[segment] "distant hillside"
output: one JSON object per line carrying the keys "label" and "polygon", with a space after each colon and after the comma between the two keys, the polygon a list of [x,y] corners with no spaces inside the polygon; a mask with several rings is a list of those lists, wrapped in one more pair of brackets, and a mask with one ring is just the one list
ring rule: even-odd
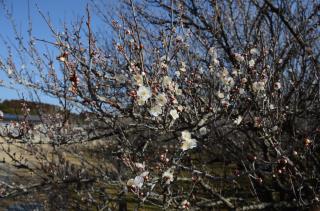
{"label": "distant hillside", "polygon": [[25,103],[28,109],[29,108],[30,110],[30,114],[33,115],[37,115],[39,112],[40,111],[47,113],[54,113],[60,110],[60,107],[54,105],[42,103],[33,102],[21,100],[6,100],[2,102],[0,102],[0,110],[7,114],[14,114],[19,115],[23,114],[23,104]]}

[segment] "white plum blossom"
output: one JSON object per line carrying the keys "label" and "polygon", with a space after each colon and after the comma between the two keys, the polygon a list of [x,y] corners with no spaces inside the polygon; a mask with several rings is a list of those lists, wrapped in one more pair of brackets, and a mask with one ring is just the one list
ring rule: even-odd
{"label": "white plum blossom", "polygon": [[157,95],[156,98],[156,104],[160,106],[164,106],[167,102],[166,94],[165,93],[161,93]]}
{"label": "white plum blossom", "polygon": [[218,98],[223,99],[224,98],[224,94],[222,92],[218,91],[217,94]]}
{"label": "white plum blossom", "polygon": [[135,186],[139,188],[139,189],[142,188],[144,182],[144,178],[141,176],[136,176],[134,180],[134,182]]}
{"label": "white plum blossom", "polygon": [[238,125],[242,122],[243,118],[243,117],[239,115],[234,121],[235,124]]}
{"label": "white plum blossom", "polygon": [[157,117],[162,114],[162,110],[161,106],[157,105],[155,106],[153,106],[149,111],[152,116]]}
{"label": "white plum blossom", "polygon": [[130,187],[135,187],[134,179],[129,179],[127,182],[127,186]]}
{"label": "white plum blossom", "polygon": [[149,87],[141,86],[140,86],[137,92],[137,94],[139,98],[139,104],[140,106],[142,102],[143,105],[151,96],[152,95],[151,90]]}
{"label": "white plum blossom", "polygon": [[144,177],[143,177],[140,175],[141,176],[137,176],[133,179],[129,179],[127,182],[127,186],[134,188],[136,188],[141,189],[143,185],[144,181]]}
{"label": "white plum blossom", "polygon": [[259,50],[257,48],[254,48],[250,49],[250,54],[254,55],[258,55],[259,54]]}
{"label": "white plum blossom", "polygon": [[179,115],[176,109],[171,109],[169,113],[170,113],[171,117],[175,120],[179,118]]}
{"label": "white plum blossom", "polygon": [[224,68],[222,72],[222,77],[226,77],[229,76],[229,72],[228,69]]}
{"label": "white plum blossom", "polygon": [[182,134],[181,139],[183,140],[182,144],[181,149],[184,151],[197,147],[197,143],[196,139],[192,139],[191,137],[191,133],[189,131],[185,130],[186,131],[182,131]]}
{"label": "white plum blossom", "polygon": [[143,170],[144,168],[145,170],[145,163],[144,162],[142,163],[135,163],[135,166],[138,168]]}
{"label": "white plum blossom", "polygon": [[183,130],[181,134],[183,135],[181,136],[183,140],[186,140],[191,139],[191,133],[189,131],[185,130],[184,132]]}
{"label": "white plum blossom", "polygon": [[149,171],[145,171],[141,173],[140,176],[144,178],[148,176],[149,175]]}
{"label": "white plum blossom", "polygon": [[206,127],[202,127],[199,129],[200,135],[202,135],[203,136],[207,134],[207,128]]}
{"label": "white plum blossom", "polygon": [[162,174],[162,178],[164,179],[166,184],[169,184],[174,181],[174,175],[173,177],[174,172],[174,168],[171,167]]}
{"label": "white plum blossom", "polygon": [[167,69],[168,67],[168,65],[166,63],[162,62],[161,61],[160,66],[162,69]]}
{"label": "white plum blossom", "polygon": [[162,83],[163,87],[170,87],[172,83],[172,78],[168,76],[164,76],[163,79]]}
{"label": "white plum blossom", "polygon": [[184,209],[189,209],[190,207],[190,202],[186,200],[183,200],[181,203],[181,208]]}
{"label": "white plum blossom", "polygon": [[203,67],[200,67],[199,69],[199,73],[202,74],[204,73],[204,71]]}
{"label": "white plum blossom", "polygon": [[180,64],[180,66],[179,70],[182,72],[186,72],[186,66],[185,62],[182,61]]}
{"label": "white plum blossom", "polygon": [[139,74],[137,74],[133,76],[135,80],[136,85],[141,86],[143,86],[143,76]]}
{"label": "white plum blossom", "polygon": [[182,105],[180,105],[177,107],[178,111],[182,112],[184,108]]}
{"label": "white plum blossom", "polygon": [[249,62],[249,67],[252,68],[255,66],[255,62],[252,58]]}
{"label": "white plum blossom", "polygon": [[252,84],[252,88],[254,92],[264,91],[265,89],[265,82],[263,81],[258,81],[260,82],[255,82]]}
{"label": "white plum blossom", "polygon": [[241,84],[242,82],[243,84],[247,82],[248,81],[247,78],[242,78],[241,80]]}
{"label": "white plum blossom", "polygon": [[241,54],[237,53],[233,54],[235,55],[235,59],[239,62],[243,62],[245,59]]}
{"label": "white plum blossom", "polygon": [[272,104],[269,105],[270,110],[274,110],[275,108],[276,107]]}
{"label": "white plum blossom", "polygon": [[239,70],[235,69],[234,68],[231,74],[234,76],[238,76]]}
{"label": "white plum blossom", "polygon": [[182,89],[179,89],[178,86],[175,86],[175,94],[179,96],[182,95]]}
{"label": "white plum blossom", "polygon": [[216,65],[220,64],[219,63],[218,57],[217,54],[216,48],[212,47],[211,47],[208,52],[208,53],[211,57],[212,62]]}
{"label": "white plum blossom", "polygon": [[271,131],[274,132],[276,132],[278,130],[278,126],[273,126],[275,127],[272,127]]}

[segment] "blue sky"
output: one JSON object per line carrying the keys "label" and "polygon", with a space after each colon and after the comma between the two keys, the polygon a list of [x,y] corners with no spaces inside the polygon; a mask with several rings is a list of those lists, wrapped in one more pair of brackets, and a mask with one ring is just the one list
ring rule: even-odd
{"label": "blue sky", "polygon": [[[43,13],[50,15],[51,19],[53,23],[56,27],[60,26],[64,21],[69,23],[77,18],[81,17],[85,15],[86,6],[91,0],[29,0],[30,9],[30,13],[33,25],[33,31],[34,35],[38,38],[47,38],[51,36],[50,32],[45,22],[41,17],[36,6],[37,5]],[[28,22],[28,0],[5,0],[7,7],[12,10],[13,14],[17,27],[23,35],[27,36]],[[0,34],[6,39],[10,39],[14,41],[14,36],[13,32],[12,27],[6,18],[2,9],[0,11]],[[16,91],[0,87],[0,100],[11,99],[15,99],[20,98]],[[7,55],[7,50],[3,45],[2,41],[0,41],[0,53],[1,57]],[[54,103],[53,100],[42,95],[43,101]],[[8,80],[3,73],[0,73],[0,80]],[[92,21],[97,21],[94,16]],[[20,91],[23,89],[15,87]]]}

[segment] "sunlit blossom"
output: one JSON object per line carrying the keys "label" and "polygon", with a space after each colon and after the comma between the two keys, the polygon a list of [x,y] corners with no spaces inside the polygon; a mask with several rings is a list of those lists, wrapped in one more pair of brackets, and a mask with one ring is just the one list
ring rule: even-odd
{"label": "sunlit blossom", "polygon": [[171,117],[175,120],[179,118],[179,115],[176,109],[171,109],[169,113],[170,113]]}
{"label": "sunlit blossom", "polygon": [[141,176],[136,176],[134,180],[134,183],[135,187],[139,188],[140,190],[142,187],[144,182],[144,178]]}
{"label": "sunlit blossom", "polygon": [[179,89],[178,86],[175,86],[175,94],[179,96],[180,95],[182,95],[182,89]]}
{"label": "sunlit blossom", "polygon": [[259,50],[257,48],[254,48],[250,49],[250,54],[254,55],[258,55],[259,54]]}
{"label": "sunlit blossom", "polygon": [[161,93],[157,95],[156,98],[156,104],[160,106],[164,106],[167,102],[167,99],[166,94],[162,93]]}
{"label": "sunlit blossom", "polygon": [[133,179],[129,179],[127,182],[127,185],[128,187],[137,188],[141,189],[143,185],[144,181],[144,178],[141,176],[137,176]]}
{"label": "sunlit blossom", "polygon": [[196,139],[192,139],[191,137],[191,133],[188,131],[186,130],[182,132],[182,134],[181,139],[183,140],[182,144],[181,149],[184,151],[197,147],[197,143]]}
{"label": "sunlit blossom", "polygon": [[224,94],[222,92],[218,91],[217,94],[218,98],[223,99],[224,98]]}
{"label": "sunlit blossom", "polygon": [[162,83],[163,87],[167,87],[166,88],[170,86],[171,86],[172,82],[172,78],[168,76],[164,76],[163,79]]}
{"label": "sunlit blossom", "polygon": [[161,106],[157,105],[155,106],[153,106],[149,111],[151,115],[157,117],[161,114],[162,114],[162,110]]}
{"label": "sunlit blossom", "polygon": [[219,63],[218,57],[217,54],[216,48],[212,47],[211,47],[208,52],[208,53],[211,57],[211,61],[216,65],[220,64]]}
{"label": "sunlit blossom", "polygon": [[248,81],[247,78],[242,78],[241,80],[241,84],[242,82],[243,84],[247,82]]}
{"label": "sunlit blossom", "polygon": [[143,86],[143,76],[139,74],[137,74],[133,76],[135,81],[136,85],[141,86]]}
{"label": "sunlit blossom", "polygon": [[182,112],[184,109],[185,108],[181,105],[180,105],[177,107],[178,111]]}
{"label": "sunlit blossom", "polygon": [[173,173],[174,175],[174,170],[173,168],[169,168],[169,169],[165,171],[162,175],[162,177],[165,181],[166,184],[169,184],[174,181],[174,177]]}
{"label": "sunlit blossom", "polygon": [[249,62],[249,67],[252,68],[255,66],[255,60],[251,59]]}
{"label": "sunlit blossom", "polygon": [[265,88],[265,82],[261,81],[257,82],[255,82],[252,84],[252,88],[254,92],[256,92],[263,91]]}
{"label": "sunlit blossom", "polygon": [[201,136],[202,134],[202,136],[207,134],[207,128],[206,127],[201,127],[199,130]]}
{"label": "sunlit blossom", "polygon": [[180,64],[180,66],[179,70],[182,72],[186,72],[186,66],[185,62],[182,61]]}
{"label": "sunlit blossom", "polygon": [[239,62],[243,62],[245,59],[241,54],[237,53],[235,53],[235,59]]}
{"label": "sunlit blossom", "polygon": [[181,208],[184,209],[189,209],[190,207],[190,202],[186,200],[183,200],[181,203]]}
{"label": "sunlit blossom", "polygon": [[151,97],[152,93],[151,94],[151,89],[149,88],[150,87],[140,86],[137,92],[137,94],[139,98],[140,101],[139,102],[143,104],[144,103]]}
{"label": "sunlit blossom", "polygon": [[238,125],[242,122],[243,117],[239,115],[234,121],[235,124]]}

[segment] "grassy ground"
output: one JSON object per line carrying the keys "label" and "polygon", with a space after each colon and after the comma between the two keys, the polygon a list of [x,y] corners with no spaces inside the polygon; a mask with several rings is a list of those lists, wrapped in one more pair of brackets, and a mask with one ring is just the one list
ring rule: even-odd
{"label": "grassy ground", "polygon": [[[70,209],[66,207],[72,205],[81,209],[87,209],[91,206],[85,201],[81,201],[81,197],[84,191],[79,190],[79,194],[73,191],[78,188],[73,184],[69,184],[67,185],[60,185],[53,187],[51,186],[31,189],[28,193],[18,195],[7,198],[0,198],[0,211],[11,206],[25,204],[23,205],[34,204],[42,205],[51,210],[56,208],[53,206],[61,206],[61,202],[65,204],[65,209]],[[37,173],[33,173],[24,168],[17,168],[17,163],[12,158],[23,161],[29,167],[35,169],[40,167],[40,159],[37,159],[26,144],[16,143],[8,143],[2,139],[0,139],[0,167],[0,181],[4,181],[7,185],[21,184],[25,185],[32,184],[36,184],[41,181]],[[112,171],[114,167],[112,164],[94,155],[90,149],[101,147],[101,143],[93,142],[86,146],[76,145],[59,148],[59,151],[67,161],[76,166],[78,166],[83,163],[82,159],[86,160],[85,166],[96,165],[99,163],[103,163],[103,167]],[[93,184],[112,198],[116,198],[119,192],[119,186],[113,185]],[[58,159],[57,156],[52,155],[54,151],[51,145],[43,144],[38,149],[43,154],[47,155],[47,160]],[[134,197],[129,195],[127,199],[128,203],[128,210],[132,210],[139,204]],[[156,210],[154,206],[145,205],[138,210]],[[88,210],[97,210],[96,206]],[[75,154],[81,155],[78,158]],[[115,207],[118,202],[114,202]]]}

